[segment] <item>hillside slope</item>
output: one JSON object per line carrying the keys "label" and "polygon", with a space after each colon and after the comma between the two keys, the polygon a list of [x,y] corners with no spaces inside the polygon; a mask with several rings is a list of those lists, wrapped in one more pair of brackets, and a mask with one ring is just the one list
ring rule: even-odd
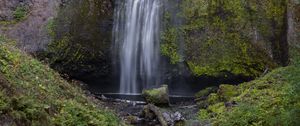
{"label": "hillside slope", "polygon": [[112,126],[119,125],[119,121],[115,115],[111,112],[102,108],[100,104],[95,103],[87,97],[81,89],[75,85],[67,82],[61,78],[59,74],[55,72],[47,66],[41,63],[30,56],[22,52],[14,47],[11,40],[8,40],[0,36],[0,111],[0,125],[44,125],[42,126],[51,125],[93,125],[97,126],[114,125]]}
{"label": "hillside slope", "polygon": [[202,104],[206,103],[206,107],[202,107],[204,108],[199,111],[199,119],[208,121],[214,125],[230,126],[234,125],[239,126],[255,125],[272,126],[300,126],[300,72],[299,65],[295,64],[287,67],[277,69],[268,74],[261,78],[253,81],[236,86],[228,85],[221,85],[218,91],[209,95],[205,101],[200,101],[197,103]]}

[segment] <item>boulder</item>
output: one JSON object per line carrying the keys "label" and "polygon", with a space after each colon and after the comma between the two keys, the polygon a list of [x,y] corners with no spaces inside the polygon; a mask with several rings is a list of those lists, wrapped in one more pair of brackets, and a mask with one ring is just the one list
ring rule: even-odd
{"label": "boulder", "polygon": [[136,116],[127,116],[126,119],[125,119],[128,124],[137,124],[139,122],[139,118]]}
{"label": "boulder", "polygon": [[[145,106],[143,112],[144,110],[145,118],[149,117],[147,118],[151,120],[157,118],[161,125],[164,126],[171,126],[184,125],[185,119],[183,115],[179,112],[178,111],[174,112],[163,109],[156,106],[152,104],[148,104],[150,105]],[[150,117],[152,118],[149,118]]]}
{"label": "boulder", "polygon": [[168,105],[169,103],[168,87],[167,85],[163,85],[159,88],[153,89],[149,89],[143,90],[142,95],[145,99],[147,103],[149,103],[157,105]]}

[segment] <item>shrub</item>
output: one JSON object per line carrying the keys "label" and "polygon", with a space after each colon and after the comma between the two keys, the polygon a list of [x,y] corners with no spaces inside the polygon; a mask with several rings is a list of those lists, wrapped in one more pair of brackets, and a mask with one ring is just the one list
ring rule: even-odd
{"label": "shrub", "polygon": [[27,16],[28,12],[28,9],[24,6],[18,6],[13,13],[14,19],[18,21],[19,21],[23,19]]}

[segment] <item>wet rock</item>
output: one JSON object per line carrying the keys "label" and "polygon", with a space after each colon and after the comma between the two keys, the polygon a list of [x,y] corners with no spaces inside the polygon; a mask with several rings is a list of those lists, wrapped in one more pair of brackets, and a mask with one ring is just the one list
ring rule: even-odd
{"label": "wet rock", "polygon": [[145,99],[146,99],[147,103],[149,103],[157,105],[168,105],[169,103],[168,87],[167,85],[163,85],[162,87],[155,89],[143,90],[142,94]]}
{"label": "wet rock", "polygon": [[[154,105],[150,104],[146,106],[145,106],[144,110],[144,114],[146,114],[145,118],[150,118],[149,117],[149,113],[152,119],[157,118],[161,125],[164,126],[172,126],[184,124],[185,119],[182,113],[178,111],[174,111],[163,108],[160,108]],[[148,117],[147,116],[148,114]]]}
{"label": "wet rock", "polygon": [[172,115],[166,112],[162,113],[164,119],[168,124],[169,125],[173,124],[174,122],[172,119],[171,115],[172,117]]}
{"label": "wet rock", "polygon": [[[169,115],[166,114],[169,114],[162,111],[161,110],[161,109],[156,106],[152,104],[150,104],[144,107],[145,115],[146,115],[145,117],[147,118],[147,115],[150,114],[152,115],[153,113],[153,118],[152,116],[153,120],[155,118],[157,118],[161,125],[163,126],[167,126],[169,125],[168,118]],[[167,119],[165,118],[166,116],[167,118]]]}
{"label": "wet rock", "polygon": [[145,107],[144,108],[142,114],[141,112],[141,116],[142,116],[147,119],[150,120],[152,120],[156,118],[156,116],[154,112],[147,106]]}
{"label": "wet rock", "polygon": [[103,95],[101,95],[101,99],[105,100],[109,99]]}
{"label": "wet rock", "polygon": [[234,107],[238,105],[236,101],[230,101],[232,102],[227,102],[225,103],[225,107]]}
{"label": "wet rock", "polygon": [[181,113],[179,112],[175,112],[173,116],[174,121],[178,122],[181,121],[185,120],[185,119]]}
{"label": "wet rock", "polygon": [[126,119],[125,119],[128,124],[136,124],[141,120],[136,116],[127,116]]}

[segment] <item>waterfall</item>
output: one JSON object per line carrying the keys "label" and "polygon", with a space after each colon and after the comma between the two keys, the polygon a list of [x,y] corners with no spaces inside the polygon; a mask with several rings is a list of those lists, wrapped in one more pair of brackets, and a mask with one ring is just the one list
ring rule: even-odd
{"label": "waterfall", "polygon": [[160,26],[160,12],[161,0],[117,0],[116,3],[114,15],[114,27],[113,32],[115,57],[119,62],[118,66],[120,74],[120,93],[127,94],[137,94],[141,92],[141,89],[146,88],[152,87],[158,85],[159,81],[159,48]]}

